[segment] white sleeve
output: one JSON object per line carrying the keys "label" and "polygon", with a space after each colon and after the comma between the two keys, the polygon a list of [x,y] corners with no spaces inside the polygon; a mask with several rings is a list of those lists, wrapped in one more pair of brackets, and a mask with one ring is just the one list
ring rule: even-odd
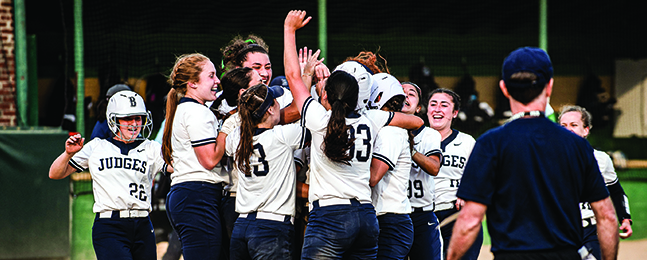
{"label": "white sleeve", "polygon": [[227,136],[225,144],[225,149],[227,156],[234,158],[233,157],[236,152],[240,138],[240,127],[238,127],[229,134]]}
{"label": "white sleeve", "polygon": [[295,123],[279,126],[275,126],[275,132],[279,140],[292,148],[292,150],[295,150],[303,148],[306,141],[306,133],[307,129]]}
{"label": "white sleeve", "polygon": [[319,131],[326,128],[328,124],[330,116],[330,112],[325,109],[322,105],[310,97],[304,103],[302,111],[301,126],[305,127],[313,131]]}
{"label": "white sleeve", "polygon": [[614,168],[613,163],[609,155],[602,151],[594,150],[594,154],[596,159],[598,163],[599,168],[607,186],[611,185],[617,182],[618,178]]}
{"label": "white sleeve", "polygon": [[152,166],[150,172],[150,178],[153,179],[158,172],[164,172],[166,171],[166,167],[167,165],[163,159],[161,144],[158,143],[154,141],[149,141],[149,149],[147,149],[148,155],[149,160],[150,160],[149,164]]}
{"label": "white sleeve", "polygon": [[88,162],[90,155],[91,155],[95,145],[96,144],[101,141],[101,139],[95,138],[89,142],[84,145],[82,149],[78,152],[70,159],[69,164],[73,166],[76,170],[78,172],[84,171],[88,169],[89,164]]}
{"label": "white sleeve", "polygon": [[430,156],[434,154],[439,154],[441,159],[442,157],[442,151],[440,145],[442,141],[442,138],[440,134],[437,130],[430,128],[429,127],[426,135],[425,135],[423,144],[422,148],[419,152],[423,153],[426,156]]}
{"label": "white sleeve", "polygon": [[208,109],[200,109],[187,114],[186,127],[192,147],[196,147],[216,142],[217,130],[219,126],[217,121],[215,117],[212,112]]}
{"label": "white sleeve", "polygon": [[383,128],[377,135],[374,144],[373,154],[373,158],[377,159],[383,162],[389,166],[389,170],[393,170],[395,167],[398,159],[402,150],[402,144],[400,138],[394,139],[397,135],[392,131],[392,128]]}

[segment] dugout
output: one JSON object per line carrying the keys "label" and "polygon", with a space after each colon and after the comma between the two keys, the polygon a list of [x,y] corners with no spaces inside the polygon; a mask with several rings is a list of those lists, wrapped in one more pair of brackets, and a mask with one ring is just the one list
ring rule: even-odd
{"label": "dugout", "polygon": [[0,259],[70,259],[71,220],[70,207],[70,183],[68,179],[60,180],[51,180],[48,176],[49,167],[54,160],[63,150],[68,133],[56,128],[0,128],[0,197],[4,198],[0,202],[0,250]]}

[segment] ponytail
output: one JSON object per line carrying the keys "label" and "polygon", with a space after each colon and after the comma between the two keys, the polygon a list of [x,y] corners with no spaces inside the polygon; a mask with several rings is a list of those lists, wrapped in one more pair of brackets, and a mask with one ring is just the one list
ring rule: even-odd
{"label": "ponytail", "polygon": [[356,138],[349,136],[350,129],[345,120],[347,116],[355,112],[354,109],[357,104],[357,100],[359,89],[357,81],[353,76],[343,71],[334,71],[327,80],[325,88],[327,95],[327,99],[331,106],[331,115],[328,122],[326,133],[323,144],[322,149],[325,155],[332,161],[350,165],[353,155],[348,153]]}
{"label": "ponytail", "polygon": [[164,161],[168,164],[172,166],[172,155],[173,151],[172,144],[172,128],[175,115],[179,101],[186,94],[188,82],[199,82],[199,75],[202,71],[202,66],[209,58],[199,53],[193,53],[191,54],[183,54],[177,58],[169,76],[168,82],[172,88],[168,92],[166,104],[166,120],[163,137],[162,146],[162,153]]}
{"label": "ponytail", "polygon": [[345,165],[350,165],[350,161],[354,157],[348,153],[354,142],[355,138],[349,138],[349,126],[345,123],[346,112],[349,108],[348,105],[338,100],[333,100],[331,106],[331,115],[328,124],[326,133],[323,144],[324,144],[323,150],[325,155],[332,161],[347,164]]}
{"label": "ponytail", "polygon": [[267,117],[258,118],[253,116],[253,112],[262,104],[267,94],[267,87],[263,84],[257,84],[242,93],[238,105],[238,112],[241,120],[240,131],[240,138],[236,153],[236,167],[247,176],[251,176],[250,158],[253,152],[253,141],[254,133],[258,125]]}
{"label": "ponytail", "polygon": [[180,99],[182,95],[177,91],[172,87],[167,95],[166,110],[166,120],[163,134],[162,145],[162,153],[165,163],[172,166],[172,155],[173,151],[171,143],[172,132],[172,128],[174,120],[176,110]]}

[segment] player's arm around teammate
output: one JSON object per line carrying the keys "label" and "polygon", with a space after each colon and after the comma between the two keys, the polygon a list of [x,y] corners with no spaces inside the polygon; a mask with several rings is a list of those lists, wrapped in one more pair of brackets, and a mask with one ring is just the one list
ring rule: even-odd
{"label": "player's arm around teammate", "polygon": [[[405,259],[411,248],[414,238],[413,224],[410,217],[411,207],[407,192],[411,167],[411,139],[406,129],[388,126],[380,130],[375,140],[371,165],[371,177],[369,182],[372,187],[372,194],[371,199],[377,215],[380,231],[378,242],[378,259]],[[373,88],[368,102],[370,108],[384,111],[397,112],[401,111],[405,98],[403,89],[399,81],[394,77],[386,73],[378,73],[373,76],[376,83]]]}
{"label": "player's arm around teammate", "polygon": [[[440,143],[438,142],[431,150],[420,153],[415,147],[416,143],[412,144],[414,148],[412,151],[412,159],[414,163],[428,174],[432,176],[437,176],[441,167],[442,155],[439,149],[438,151]],[[403,82],[402,85],[406,98],[402,110],[403,113],[413,115],[418,115],[421,109],[421,104],[420,104],[422,92],[418,86],[411,82]],[[424,139],[420,142],[424,142],[434,143],[441,140],[431,139],[432,140]],[[414,130],[412,134],[414,135],[426,127],[427,126],[422,126],[420,129]]]}
{"label": "player's arm around teammate", "polygon": [[284,59],[286,76],[296,105],[302,116],[301,124],[312,132],[311,166],[309,196],[311,209],[302,252],[302,259],[310,259],[324,257],[339,258],[343,256],[360,259],[375,258],[377,253],[377,240],[379,231],[375,210],[371,203],[371,192],[369,184],[372,146],[377,133],[384,126],[396,123],[409,129],[415,129],[422,125],[421,119],[399,113],[380,111],[357,112],[358,95],[359,89],[357,80],[351,75],[343,71],[334,71],[327,80],[321,95],[321,104],[313,100],[301,78],[300,70],[295,41],[295,31],[306,25],[311,18],[305,18],[305,11],[291,11],[286,18],[284,26]]}

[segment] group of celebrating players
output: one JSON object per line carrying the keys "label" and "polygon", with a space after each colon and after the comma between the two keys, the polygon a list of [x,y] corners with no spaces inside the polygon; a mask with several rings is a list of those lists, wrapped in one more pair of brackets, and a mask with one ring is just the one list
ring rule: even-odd
{"label": "group of celebrating players", "polygon": [[[453,222],[440,228],[439,223],[458,212],[465,202],[455,196],[475,141],[474,137],[450,128],[460,109],[460,97],[451,90],[440,88],[423,97],[421,89],[413,82],[400,83],[372,53],[363,52],[346,60],[331,72],[318,57],[319,51],[296,48],[296,31],[310,22],[304,11],[290,11],[284,23],[284,57],[285,77],[273,80],[267,45],[258,37],[236,38],[223,49],[222,74],[219,79],[214,63],[206,56],[197,53],[181,55],[168,76],[172,88],[168,94],[162,144],[150,141],[145,129],[151,125],[151,118],[140,95],[129,90],[121,91],[111,97],[105,114],[114,138],[96,138],[84,145],[84,138],[77,134],[67,139],[65,152],[54,161],[50,170],[50,178],[61,179],[76,171],[89,170],[93,178],[95,223],[93,229],[93,244],[98,259],[156,259],[154,231],[148,215],[151,210],[151,183],[156,173],[170,174],[172,182],[166,201],[167,216],[180,238],[184,259],[341,259],[443,259],[452,234]],[[482,229],[463,259],[477,259],[483,239]],[[296,224],[303,218],[297,213],[302,206],[307,207],[307,228]],[[429,120],[429,126],[422,125],[424,115]],[[298,198],[308,198],[305,206]]]}

